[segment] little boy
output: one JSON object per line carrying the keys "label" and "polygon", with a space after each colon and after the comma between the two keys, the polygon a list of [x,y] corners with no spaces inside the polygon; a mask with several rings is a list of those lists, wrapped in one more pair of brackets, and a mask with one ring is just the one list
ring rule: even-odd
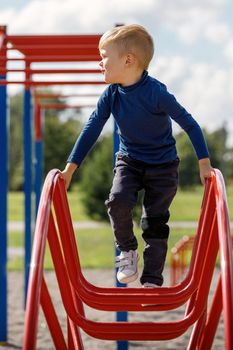
{"label": "little boy", "polygon": [[201,183],[205,184],[205,179],[210,176],[211,168],[208,151],[204,137],[200,127],[190,114],[176,101],[175,97],[168,92],[166,86],[159,81],[149,76],[147,70],[154,53],[154,47],[152,38],[142,25],[127,25],[114,28],[106,33],[100,38],[99,49],[102,59],[100,65],[106,83],[110,84],[103,93],[98,102],[96,110],[92,113],[75,144],[62,175],[68,188],[74,171],[80,166],[83,160],[99,136],[111,113],[118,126],[120,145],[115,167],[115,173],[111,190],[106,204],[115,238],[116,246],[120,249],[121,253],[117,259],[118,272],[117,277],[121,283],[128,283],[137,279],[138,275],[137,265],[139,257],[137,251],[138,243],[133,231],[132,211],[136,203],[138,192],[144,188],[143,212],[141,221],[142,235],[145,243],[143,255],[144,265],[140,281],[143,287],[157,287],[163,285],[163,278],[162,274],[167,252],[167,242],[169,234],[169,207],[176,193],[178,184],[178,169],[179,161],[172,132],[171,118],[179,124],[188,135],[194,147],[199,163]]}

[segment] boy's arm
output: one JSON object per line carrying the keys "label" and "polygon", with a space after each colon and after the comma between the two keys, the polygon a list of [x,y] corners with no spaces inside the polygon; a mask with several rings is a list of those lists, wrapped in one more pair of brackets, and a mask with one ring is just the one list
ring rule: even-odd
{"label": "boy's arm", "polygon": [[97,108],[95,110],[91,115],[88,121],[85,125],[74,146],[68,159],[65,169],[60,173],[65,182],[66,189],[68,189],[74,172],[81,164],[83,160],[94,144],[98,138],[103,128],[111,113],[109,101],[109,87],[103,93],[100,98],[97,104]]}
{"label": "boy's arm", "polygon": [[74,146],[68,159],[68,163],[74,163],[80,166],[82,162],[97,140],[102,131],[105,124],[109,118],[111,113],[110,103],[111,95],[110,90],[108,87],[101,96],[97,104],[97,106],[86,123]]}
{"label": "boy's arm", "polygon": [[64,179],[65,183],[66,190],[67,189],[68,189],[70,185],[72,178],[73,175],[75,171],[78,167],[78,165],[74,163],[67,163],[66,167],[65,168],[61,173],[61,177]]}
{"label": "boy's arm", "polygon": [[204,185],[206,179],[210,176],[213,169],[210,162],[208,148],[202,131],[199,125],[195,119],[186,111],[184,107],[179,104],[176,100],[175,97],[166,91],[163,91],[160,97],[160,103],[164,110],[166,112],[185,130],[189,137],[192,143],[199,161],[199,167],[201,183]]}

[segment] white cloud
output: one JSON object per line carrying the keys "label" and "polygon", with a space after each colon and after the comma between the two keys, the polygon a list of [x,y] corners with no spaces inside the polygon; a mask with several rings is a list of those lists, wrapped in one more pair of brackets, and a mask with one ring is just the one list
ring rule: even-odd
{"label": "white cloud", "polygon": [[221,23],[216,22],[211,24],[206,28],[205,33],[206,38],[210,40],[212,42],[218,44],[222,44],[230,39],[232,35],[231,31],[229,27],[226,23]]}
{"label": "white cloud", "polygon": [[225,53],[226,58],[228,58],[232,64],[233,66],[233,39],[231,39],[226,45],[224,51],[224,55]]}
{"label": "white cloud", "polygon": [[190,76],[184,80],[178,94],[183,103],[198,120],[209,129],[214,129],[222,125],[223,122],[226,121],[233,126],[233,109],[231,101],[231,97],[233,94],[233,69],[226,70],[219,68],[218,70],[215,65],[201,64],[193,64],[190,69]]}
{"label": "white cloud", "polygon": [[233,130],[233,108],[232,104],[233,88],[233,66],[228,68],[222,67],[218,67],[214,64],[202,63],[197,63],[190,59],[176,56],[172,58],[162,57],[158,60],[157,66],[151,68],[151,72],[157,78],[166,84],[170,92],[174,93],[177,99],[194,117],[199,122],[201,126],[211,130],[221,127],[225,121],[228,126],[231,145],[233,140],[231,133]]}
{"label": "white cloud", "polygon": [[188,59],[182,56],[179,56],[175,55],[171,57],[163,56],[159,56],[157,61],[153,67],[151,67],[150,71],[152,75],[154,75],[163,81],[164,81],[173,89],[175,89],[178,85],[179,87],[180,82],[186,75],[189,67],[189,63]]}
{"label": "white cloud", "polygon": [[[227,4],[227,0],[166,0],[166,3],[162,0],[87,0],[83,1],[71,0],[34,0],[25,2],[24,7],[15,9],[10,7],[0,11],[0,24],[8,24],[8,34],[54,34],[101,33],[118,23],[139,23],[145,26],[160,43],[166,30],[169,35],[179,42],[181,49],[186,50],[186,56],[181,56],[179,52],[175,50],[174,45],[170,55],[159,54],[154,67],[150,69],[151,73],[166,83],[179,100],[198,120],[201,124],[213,129],[225,119],[229,120],[233,128],[233,112],[231,99],[233,95],[233,55],[232,24],[224,21],[224,10]],[[215,64],[194,60],[189,54],[187,49],[196,43],[203,45],[216,45]],[[224,56],[227,60],[223,61]]]}

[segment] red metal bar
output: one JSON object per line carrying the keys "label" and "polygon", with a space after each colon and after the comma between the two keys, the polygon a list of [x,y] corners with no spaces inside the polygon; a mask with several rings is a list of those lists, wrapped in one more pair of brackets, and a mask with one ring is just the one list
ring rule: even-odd
{"label": "red metal bar", "polygon": [[30,46],[35,44],[36,43],[37,45],[42,44],[49,44],[47,45],[53,44],[53,45],[62,43],[71,45],[79,43],[80,44],[87,44],[85,43],[98,45],[99,40],[102,34],[84,34],[79,35],[8,35],[8,42],[10,42],[14,47],[18,47],[18,45],[23,45],[27,44],[30,48]]}
{"label": "red metal bar", "polygon": [[210,350],[212,347],[212,345],[214,338],[221,314],[222,310],[222,289],[221,278],[220,276],[218,283],[214,296],[211,307],[205,327],[201,337],[198,349],[201,350]]}
{"label": "red metal bar", "polygon": [[203,331],[206,319],[207,311],[207,309],[205,309],[202,316],[200,317],[194,326],[193,329],[190,339],[187,349],[188,350],[196,350],[197,348],[198,343]]}
{"label": "red metal bar", "polygon": [[0,85],[10,85],[14,84],[32,86],[41,86],[60,85],[100,85],[107,84],[103,81],[33,81],[29,80],[19,81],[14,81],[0,80]]}
{"label": "red metal bar", "polygon": [[36,45],[30,44],[30,48],[28,45],[17,45],[16,47],[12,46],[14,47],[8,45],[7,50],[13,50],[22,51],[30,49],[30,51],[36,50],[40,50],[51,49],[51,45],[53,49],[58,49],[62,50],[67,49],[90,49],[94,49],[96,53],[97,48],[96,44],[84,44],[86,43],[80,44],[57,44],[51,43],[49,44]]}
{"label": "red metal bar", "polygon": [[85,104],[71,105],[60,103],[62,104],[56,103],[52,104],[46,103],[42,104],[40,104],[40,107],[44,109],[75,109],[88,108],[92,108],[96,106],[96,104]]}
{"label": "red metal bar", "polygon": [[7,37],[6,30],[6,26],[0,26],[0,47],[1,59],[0,61],[5,58],[6,54],[7,47],[6,43],[7,45]]}
{"label": "red metal bar", "polygon": [[[217,219],[215,190],[214,183],[215,175],[208,181],[202,206],[196,240],[194,244],[194,257],[192,255],[190,271],[187,278],[177,286],[152,290],[146,290],[131,288],[104,288],[96,287],[87,282],[82,274],[67,201],[64,185],[57,172],[53,171],[49,177],[49,183],[53,178],[53,193],[46,199],[54,202],[57,224],[54,223],[53,218],[48,210],[44,214],[47,218],[50,214],[50,223],[48,233],[49,242],[62,299],[65,309],[71,320],[91,336],[101,339],[142,340],[154,340],[171,339],[180,335],[192,324],[198,321],[200,327],[201,323],[201,318],[205,310],[212,276],[218,248],[218,231],[219,227]],[[158,304],[153,309],[169,309],[181,302],[187,302],[187,297],[191,297],[183,319],[172,322],[145,322],[141,323],[109,322],[95,322],[87,319],[84,314],[75,307],[73,289],[78,299],[81,299],[93,307],[112,310],[124,309],[142,310],[141,304],[150,303]],[[39,233],[45,236],[48,231],[44,230]],[[39,220],[44,219],[40,215]]]}
{"label": "red metal bar", "polygon": [[220,259],[222,279],[223,309],[223,314],[225,327],[224,328],[225,339],[226,349],[233,349],[233,338],[232,334],[233,326],[233,264],[232,247],[232,243],[230,233],[230,222],[228,214],[228,208],[226,196],[226,192],[222,175],[219,170],[216,170],[215,182],[214,183],[217,208],[218,220],[218,232],[220,248]]}
{"label": "red metal bar", "polygon": [[56,349],[68,349],[65,339],[54,308],[51,297],[48,290],[46,283],[44,279],[42,279],[41,292],[40,302],[45,315],[48,326]]}
{"label": "red metal bar", "polygon": [[46,93],[34,90],[33,93],[35,97],[40,99],[45,98],[62,98],[79,97],[98,97],[101,95],[97,93],[74,93],[70,94],[54,93]]}
{"label": "red metal bar", "polygon": [[65,74],[63,73],[70,74],[88,74],[97,73],[101,74],[101,73],[100,69],[8,69],[4,69],[0,68],[0,74],[13,73],[21,73],[19,72],[34,74]]}
{"label": "red metal bar", "polygon": [[171,250],[171,261],[170,266],[171,264],[170,275],[171,285],[174,285],[183,277],[187,267],[189,263],[188,258],[188,251],[190,251],[193,247],[194,240],[194,236],[184,236]]}
{"label": "red metal bar", "polygon": [[[47,234],[39,235],[41,234],[36,234],[34,238],[33,248],[32,253],[32,258],[30,268],[29,280],[26,305],[27,311],[25,317],[25,323],[23,345],[23,349],[31,350],[35,349],[36,343],[36,338],[39,306],[41,291],[42,280],[43,270],[42,268],[44,259],[45,249]],[[41,203],[39,207],[38,213],[38,217],[43,217],[43,220],[37,220],[36,225],[35,231],[39,233],[40,232],[46,233],[48,230],[49,217],[48,213],[50,213],[51,203],[48,199],[52,193],[54,183],[52,178],[48,178],[48,180],[44,185],[42,194],[41,199]]]}
{"label": "red metal bar", "polygon": [[[68,249],[66,255],[70,261],[66,261],[68,265],[71,266],[70,271],[70,278],[72,282],[79,291],[79,293],[84,293],[81,298],[84,298],[86,303],[93,303],[93,295],[89,299],[89,291],[95,292],[96,300],[97,304],[95,305],[101,304],[103,310],[103,304],[109,304],[109,298],[103,299],[103,292],[107,292],[110,290],[101,289],[93,286],[87,283],[87,282],[83,277],[80,271],[80,266],[76,266],[78,258],[74,236],[71,230],[67,236],[67,229],[71,227],[71,220],[68,211],[66,216],[62,222],[59,222],[59,220],[62,216],[62,210],[67,210],[59,206],[54,210],[57,210],[57,217],[61,232],[64,231],[64,237],[62,236],[64,240],[63,245],[65,250]],[[195,289],[198,286],[194,284],[194,280],[199,281],[201,270],[200,264],[195,263],[197,265],[196,268],[197,274],[195,273],[193,277],[191,272],[185,281],[178,286],[171,288],[165,290],[168,295],[160,295],[160,300],[157,299],[158,295],[156,295],[156,300],[154,295],[153,295],[154,303],[159,304],[166,302],[171,299],[171,295],[176,298],[176,302],[173,307],[178,307],[177,302],[183,302],[185,297],[188,298]],[[201,240],[201,244],[202,250],[199,246],[199,254],[194,251],[193,257],[197,260],[203,261],[205,254],[205,242],[208,238],[208,234],[207,236],[209,222],[207,220],[204,229],[199,230],[203,236]],[[118,296],[117,301],[118,304],[121,304],[121,309],[126,307],[125,299],[122,301],[121,297],[125,298],[124,293],[125,294],[131,291],[128,287],[125,293],[124,291],[123,295],[120,295],[122,289],[117,289],[112,296],[114,298],[116,292]],[[67,206],[66,201],[67,201],[66,196],[64,191],[64,197],[57,197],[55,203],[60,203]],[[127,300],[127,304],[131,305],[135,302],[131,295]],[[76,275],[79,274],[81,279],[80,284],[78,284],[74,276],[78,276]],[[193,266],[194,262],[192,259],[190,271],[192,271]],[[66,242],[66,239],[72,239],[72,242]],[[172,308],[172,304],[168,304],[167,308]],[[70,253],[72,250],[75,257],[73,257]],[[199,256],[200,252],[202,252],[202,256]],[[57,192],[53,195],[57,196]],[[98,297],[99,297],[101,301],[98,301]],[[169,299],[162,299],[167,297]],[[162,310],[165,308],[160,308]],[[59,181],[58,184],[59,187]]]}
{"label": "red metal bar", "polygon": [[62,54],[64,55],[28,55],[22,58],[18,57],[13,58],[11,57],[6,58],[1,58],[1,61],[5,62],[6,61],[11,61],[40,62],[86,62],[88,61],[93,62],[100,61],[102,58],[98,55],[82,54],[84,55],[79,54],[67,55]]}

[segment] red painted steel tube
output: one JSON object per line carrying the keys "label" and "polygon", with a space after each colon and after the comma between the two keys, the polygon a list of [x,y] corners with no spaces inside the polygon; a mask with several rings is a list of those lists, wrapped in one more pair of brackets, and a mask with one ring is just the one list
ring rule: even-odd
{"label": "red painted steel tube", "polygon": [[[54,183],[53,198],[59,235],[58,240],[56,228],[51,215],[48,234],[49,241],[62,299],[67,313],[74,323],[78,324],[82,329],[90,335],[100,339],[149,340],[171,339],[183,333],[190,325],[199,320],[205,309],[218,248],[218,231],[219,227],[216,215],[216,197],[214,196],[213,177],[208,182],[202,206],[197,235],[194,245],[195,254],[191,260],[191,267],[185,281],[174,287],[148,291],[132,288],[121,289],[96,287],[87,282],[82,274],[71,221],[64,185],[58,174],[53,172],[51,176]],[[78,312],[74,302],[73,287],[76,292],[76,296],[91,305],[99,307],[121,307],[125,304],[129,309],[131,305],[141,311],[141,303],[156,303],[171,307],[177,302],[186,301],[188,296],[192,299],[188,306],[184,318],[178,321],[153,323],[148,322],[140,323],[111,322],[111,323],[89,321],[82,312]],[[191,298],[194,292],[196,298]],[[44,228],[44,235],[46,235],[46,228]],[[47,211],[45,217],[49,216]],[[51,197],[47,197],[50,202]]]}
{"label": "red painted steel tube", "polygon": [[[40,204],[38,212],[38,217],[44,220],[37,220],[35,229],[35,233],[32,254],[30,268],[29,280],[27,296],[26,307],[24,334],[23,345],[23,350],[31,350],[35,349],[36,345],[36,338],[39,306],[43,271],[43,263],[45,250],[46,238],[46,233],[48,229],[49,217],[50,209],[51,205],[51,201],[48,200],[52,194],[53,186],[53,180],[52,176],[49,176],[46,181],[43,188]],[[45,233],[40,236],[40,232]],[[56,172],[51,173],[55,174]]]}
{"label": "red painted steel tube", "polygon": [[44,312],[47,323],[54,343],[56,349],[68,349],[62,330],[60,325],[53,305],[52,300],[47,287],[46,283],[44,279],[42,279],[41,291],[41,295],[40,300],[42,308]]}
{"label": "red painted steel tube", "polygon": [[30,44],[30,48],[28,45],[17,45],[17,47],[12,47],[8,46],[7,49],[8,50],[12,51],[13,50],[24,51],[25,49],[28,50],[32,51],[39,50],[51,49],[51,46],[53,49],[57,49],[61,50],[61,52],[65,49],[72,49],[72,50],[76,49],[81,51],[83,49],[94,49],[95,53],[97,50],[97,45],[95,44],[78,44],[80,43],[72,44],[58,44],[50,43],[48,44],[41,44],[33,45],[35,44]]}
{"label": "red painted steel tube", "polygon": [[191,335],[190,340],[188,345],[187,350],[196,350],[201,336],[204,328],[207,313],[207,309],[206,307],[203,313],[197,321],[194,326]]}
{"label": "red painted steel tube", "polygon": [[96,104],[83,104],[71,105],[60,103],[45,103],[41,104],[40,102],[40,107],[43,109],[75,109],[88,108],[92,108],[96,106]]}
{"label": "red painted steel tube", "polygon": [[33,81],[29,80],[19,81],[14,81],[0,80],[0,85],[14,85],[12,84],[20,85],[37,86],[41,86],[60,85],[100,85],[107,84],[103,81],[60,81]]}
{"label": "red painted steel tube", "polygon": [[212,303],[208,317],[202,337],[201,337],[198,349],[201,350],[210,350],[212,347],[212,345],[214,338],[221,314],[222,310],[222,289],[221,278],[220,276],[217,286]]}
{"label": "red painted steel tube", "polygon": [[6,61],[10,61],[8,62],[14,61],[35,62],[93,62],[100,61],[101,57],[98,55],[89,55],[83,54],[85,55],[79,55],[76,54],[72,55],[28,55],[25,57],[19,58],[21,57],[9,58],[1,58],[1,61],[5,62]]}
{"label": "red painted steel tube", "polygon": [[223,309],[225,342],[226,348],[227,350],[233,349],[233,338],[232,334],[233,326],[233,264],[232,247],[232,243],[230,233],[230,223],[228,214],[228,208],[226,194],[223,177],[219,170],[217,170],[214,178],[214,182],[216,201],[217,206],[216,208],[218,216],[218,230],[220,250],[220,258],[222,281]]}
{"label": "red painted steel tube", "polygon": [[[177,295],[175,296],[178,297],[178,292],[177,288],[168,288],[170,289],[165,289],[168,294],[167,297],[168,298],[170,299],[172,293]],[[85,288],[90,289],[91,289],[93,293],[93,287],[84,280],[82,279],[81,285],[85,286]],[[122,303],[119,297],[120,296],[118,293],[122,292],[121,291],[120,289],[116,289],[118,290],[113,292],[115,296],[116,291],[118,295],[118,303]],[[104,290],[103,288],[99,289],[96,286],[94,289],[95,293],[97,293]],[[65,198],[60,198],[56,201],[59,203],[65,203]],[[72,247],[75,247],[75,242],[71,242],[70,247],[69,247],[72,251]],[[64,225],[66,228],[70,226],[69,223],[70,222],[65,222]],[[77,259],[73,259],[71,266],[75,266],[75,260]],[[132,297],[131,299],[130,297],[128,302],[132,304],[133,302]],[[71,233],[68,235],[65,235],[65,237],[69,237],[73,236]],[[157,300],[156,298],[156,302],[159,303],[163,301],[161,300]],[[108,299],[101,302],[103,303],[105,302],[109,303]],[[61,213],[58,213],[58,218],[61,217]],[[75,276],[77,272],[77,269],[74,273]],[[76,286],[78,288],[80,288],[80,285]],[[93,302],[93,294],[91,297]],[[130,291],[130,288],[127,288],[128,291]],[[80,267],[77,268],[80,270]],[[206,234],[205,237],[207,237]],[[78,252],[74,253],[77,254],[77,253]],[[139,293],[141,292],[139,291],[138,291]],[[67,215],[66,218],[67,220]],[[72,275],[71,278],[72,280]],[[101,293],[100,296],[101,298]],[[66,230],[65,233],[66,234]]]}
{"label": "red painted steel tube", "polygon": [[62,98],[79,97],[98,97],[101,95],[98,93],[74,93],[70,94],[54,93],[44,93],[36,90],[36,92],[34,89],[33,94],[35,98],[43,99],[42,98],[48,99],[46,98]]}
{"label": "red painted steel tube", "polygon": [[99,69],[8,69],[10,68],[6,69],[0,68],[0,74],[13,73],[21,73],[40,74],[84,74],[101,74],[101,70]]}
{"label": "red painted steel tube", "polygon": [[66,227],[68,226],[66,225],[65,225]]}

